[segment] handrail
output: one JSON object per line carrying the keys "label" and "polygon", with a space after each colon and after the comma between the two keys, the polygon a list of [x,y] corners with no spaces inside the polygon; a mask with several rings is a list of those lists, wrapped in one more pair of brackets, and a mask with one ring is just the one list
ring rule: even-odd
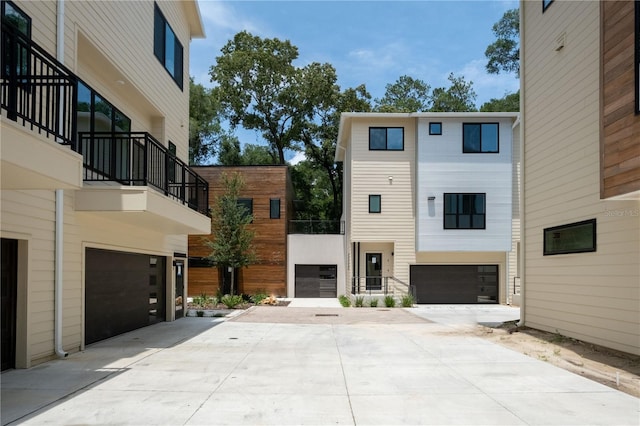
{"label": "handrail", "polygon": [[75,151],[77,88],[77,76],[41,47],[25,36],[12,26],[2,24],[1,43],[2,49],[0,71],[1,78],[0,103],[2,109],[6,111],[7,118],[13,121],[21,120],[23,126],[30,126],[31,130],[37,129],[38,133],[54,138],[61,144],[68,145]]}
{"label": "handrail", "polygon": [[84,172],[84,181],[118,182],[123,185],[131,185],[150,186],[203,214],[208,215],[208,183],[185,163],[176,157],[150,134],[145,132],[79,132],[79,153],[83,154]]}
{"label": "handrail", "polygon": [[520,280],[520,276],[514,276],[513,279],[513,294],[516,295],[520,294],[519,288],[521,286],[519,285],[517,289],[516,287],[516,279]]}
{"label": "handrail", "polygon": [[[415,286],[406,283],[393,276],[352,276],[352,294],[378,294],[382,295],[395,294],[395,289],[411,295],[416,301],[416,290]],[[402,286],[402,290],[399,290],[397,286],[390,286],[389,281],[397,283]]]}

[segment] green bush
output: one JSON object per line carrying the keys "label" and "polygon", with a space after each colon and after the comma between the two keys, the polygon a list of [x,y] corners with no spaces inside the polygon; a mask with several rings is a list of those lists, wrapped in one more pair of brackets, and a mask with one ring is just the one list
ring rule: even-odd
{"label": "green bush", "polygon": [[393,296],[389,295],[384,296],[384,300],[385,306],[391,308],[391,307],[395,307],[396,303],[396,302]]}
{"label": "green bush", "polygon": [[344,307],[350,307],[351,305],[351,299],[346,295],[340,295],[339,298],[340,304]]}
{"label": "green bush", "polygon": [[257,293],[251,296],[251,301],[255,304],[260,304],[261,301],[268,298],[268,295],[264,293]]}
{"label": "green bush", "polygon": [[401,300],[402,307],[412,307],[414,303],[414,299],[412,295],[408,294],[406,295],[404,295]]}
{"label": "green bush", "polygon": [[363,307],[364,303],[364,296],[356,296],[355,299],[355,306],[358,307]]}
{"label": "green bush", "polygon": [[232,309],[234,308],[243,302],[243,299],[241,295],[232,295],[226,294],[228,295],[224,295],[221,299],[220,302],[224,304],[227,308]]}
{"label": "green bush", "polygon": [[373,298],[369,300],[370,307],[377,307],[378,305],[379,300],[377,298]]}

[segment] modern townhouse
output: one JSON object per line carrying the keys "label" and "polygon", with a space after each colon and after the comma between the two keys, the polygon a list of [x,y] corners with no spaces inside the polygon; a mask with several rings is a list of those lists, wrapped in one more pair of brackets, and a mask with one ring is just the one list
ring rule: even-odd
{"label": "modern townhouse", "polygon": [[352,294],[414,293],[419,303],[512,303],[517,270],[517,256],[519,229],[518,190],[519,134],[517,113],[342,113],[336,159],[343,162],[346,277]]}
{"label": "modern townhouse", "polygon": [[187,234],[209,232],[208,184],[188,166],[189,39],[205,36],[196,1],[91,2],[87,1],[1,1],[2,24],[1,85],[1,158],[2,368],[25,368],[83,348],[88,344],[146,325],[181,317],[185,305]]}
{"label": "modern townhouse", "polygon": [[640,354],[640,1],[573,2],[545,1],[520,1],[522,138],[526,141],[523,156],[523,197],[522,264],[523,306],[522,313],[525,325],[631,353]]}

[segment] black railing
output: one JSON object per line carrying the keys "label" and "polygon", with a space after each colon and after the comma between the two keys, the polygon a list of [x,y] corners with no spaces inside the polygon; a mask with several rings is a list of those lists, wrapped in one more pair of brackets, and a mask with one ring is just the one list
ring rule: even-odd
{"label": "black railing", "polygon": [[289,220],[289,234],[311,234],[315,235],[320,234],[344,234],[344,221],[326,220]]}
{"label": "black railing", "polygon": [[351,293],[355,295],[359,294],[378,295],[411,295],[415,301],[417,298],[416,288],[414,285],[408,284],[392,276],[354,276],[352,279],[352,288]]}
{"label": "black railing", "polygon": [[150,186],[203,214],[208,215],[208,183],[193,171],[189,166],[173,155],[159,142],[149,134],[144,132],[101,132],[89,133],[81,132],[79,136],[79,152],[83,155],[84,171],[83,181],[117,182],[123,185],[142,186]]}
{"label": "black railing", "polygon": [[23,125],[55,139],[60,143],[71,145],[75,151],[77,88],[77,77],[42,48],[20,33],[10,25],[2,25],[1,36],[2,49],[0,70],[1,78],[1,108],[6,110],[7,118],[14,121],[21,121]]}

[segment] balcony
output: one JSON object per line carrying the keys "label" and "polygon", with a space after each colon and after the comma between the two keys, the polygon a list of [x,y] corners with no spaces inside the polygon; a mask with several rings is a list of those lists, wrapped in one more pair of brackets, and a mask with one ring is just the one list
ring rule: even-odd
{"label": "balcony", "polygon": [[[78,133],[78,77],[42,48],[16,31],[8,24],[2,27],[1,82],[1,97],[3,137],[2,152],[2,189],[82,189],[76,195],[76,209],[82,211],[113,213],[150,212],[150,216],[133,215],[132,223],[148,227],[162,226],[166,232],[185,233],[207,233],[211,230],[208,218],[208,183],[149,134],[144,132]],[[189,207],[189,212],[183,212],[184,206]]]}

